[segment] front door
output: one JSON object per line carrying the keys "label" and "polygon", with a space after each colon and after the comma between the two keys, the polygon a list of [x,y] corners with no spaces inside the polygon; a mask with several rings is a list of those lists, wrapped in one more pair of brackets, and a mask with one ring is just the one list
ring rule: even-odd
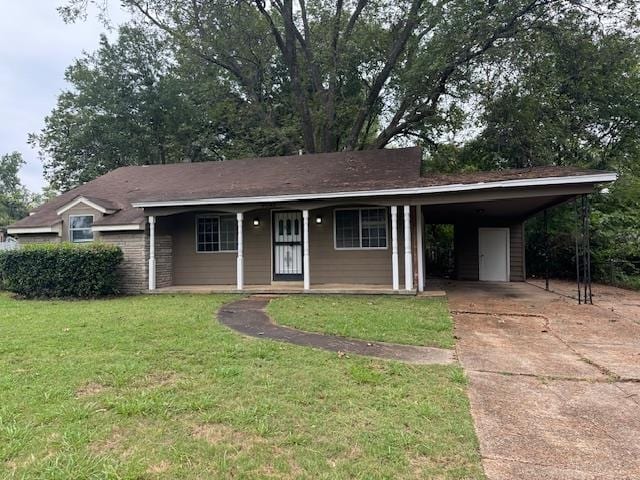
{"label": "front door", "polygon": [[290,211],[286,212],[273,212],[273,258],[274,280],[303,280],[302,239],[302,216],[300,211]]}
{"label": "front door", "polygon": [[479,281],[509,281],[509,228],[479,228]]}

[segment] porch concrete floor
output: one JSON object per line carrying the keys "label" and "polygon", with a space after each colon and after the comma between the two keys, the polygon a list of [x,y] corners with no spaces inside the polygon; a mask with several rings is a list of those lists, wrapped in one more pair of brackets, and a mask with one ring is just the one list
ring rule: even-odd
{"label": "porch concrete floor", "polygon": [[[309,291],[304,291],[302,283],[298,284],[293,282],[284,282],[281,284],[276,283],[269,285],[246,285],[243,290],[239,291],[235,288],[235,285],[180,285],[158,288],[150,293],[158,294],[177,293],[240,293],[263,294],[341,294],[364,295],[416,295],[416,289],[394,291],[390,286],[382,285],[338,284],[330,284],[312,285]],[[445,292],[441,290],[433,290],[426,292],[420,292],[419,296],[445,296]]]}

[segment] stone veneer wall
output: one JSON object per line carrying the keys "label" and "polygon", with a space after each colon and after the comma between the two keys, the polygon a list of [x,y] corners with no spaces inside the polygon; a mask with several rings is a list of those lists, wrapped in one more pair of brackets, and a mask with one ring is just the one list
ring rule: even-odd
{"label": "stone veneer wall", "polygon": [[148,270],[148,236],[143,232],[102,232],[100,241],[120,247],[123,253],[123,260],[119,268],[121,279],[121,291],[128,294],[137,293],[147,290],[148,286],[147,274]]}
{"label": "stone veneer wall", "polygon": [[28,235],[22,234],[17,237],[18,244],[23,245],[28,244],[51,243],[59,243],[62,241],[61,237],[56,234],[32,234]]}
{"label": "stone veneer wall", "polygon": [[[148,290],[149,232],[101,232],[99,241],[120,247],[123,253],[123,260],[119,268],[121,277],[121,292],[128,294],[139,293]],[[156,285],[159,288],[173,285],[173,264],[172,260],[173,248],[171,235],[156,235]],[[18,237],[19,244],[47,243],[59,243],[63,240],[57,234],[23,234]]]}

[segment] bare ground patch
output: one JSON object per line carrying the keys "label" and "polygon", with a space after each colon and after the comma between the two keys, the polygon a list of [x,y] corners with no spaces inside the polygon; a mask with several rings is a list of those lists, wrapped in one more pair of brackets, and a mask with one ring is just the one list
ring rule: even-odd
{"label": "bare ground patch", "polygon": [[215,423],[217,424],[202,424],[194,426],[191,433],[194,438],[204,440],[213,445],[224,444],[230,444],[240,449],[245,448],[250,448],[255,445],[265,443],[264,439],[256,435],[234,429],[226,425]]}
{"label": "bare ground patch", "polygon": [[98,395],[107,389],[108,387],[96,382],[89,382],[76,390],[75,395],[76,398],[81,398]]}
{"label": "bare ground patch", "polygon": [[176,372],[168,371],[159,371],[157,372],[152,372],[146,375],[135,382],[135,387],[152,388],[158,388],[172,386],[176,384],[180,380],[180,376]]}
{"label": "bare ground patch", "polygon": [[159,462],[159,463],[151,465],[147,468],[146,473],[153,474],[161,474],[166,472],[171,468],[171,464],[167,461],[163,460]]}
{"label": "bare ground patch", "polygon": [[[135,424],[126,426],[113,426],[111,430],[106,436],[96,439],[88,444],[89,453],[99,456],[115,455],[122,459],[126,459],[132,456],[137,450],[145,448],[142,439],[147,439],[158,432],[158,428],[162,428],[158,424],[144,420],[142,420]],[[156,444],[161,443],[165,445],[170,443],[168,438],[162,437],[162,439],[155,441]]]}

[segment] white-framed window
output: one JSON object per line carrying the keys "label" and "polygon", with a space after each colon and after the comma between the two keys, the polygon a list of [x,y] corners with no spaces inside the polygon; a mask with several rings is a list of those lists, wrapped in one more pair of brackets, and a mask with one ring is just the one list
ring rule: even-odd
{"label": "white-framed window", "polygon": [[387,212],[385,207],[377,207],[375,208],[336,209],[334,212],[334,243],[335,249],[387,249]]}
{"label": "white-framed window", "polygon": [[69,215],[69,240],[75,243],[90,242],[94,240],[94,232],[92,231],[92,227],[94,216],[92,215]]}
{"label": "white-framed window", "polygon": [[204,215],[196,217],[196,252],[202,253],[237,251],[237,221],[235,216],[229,215]]}

